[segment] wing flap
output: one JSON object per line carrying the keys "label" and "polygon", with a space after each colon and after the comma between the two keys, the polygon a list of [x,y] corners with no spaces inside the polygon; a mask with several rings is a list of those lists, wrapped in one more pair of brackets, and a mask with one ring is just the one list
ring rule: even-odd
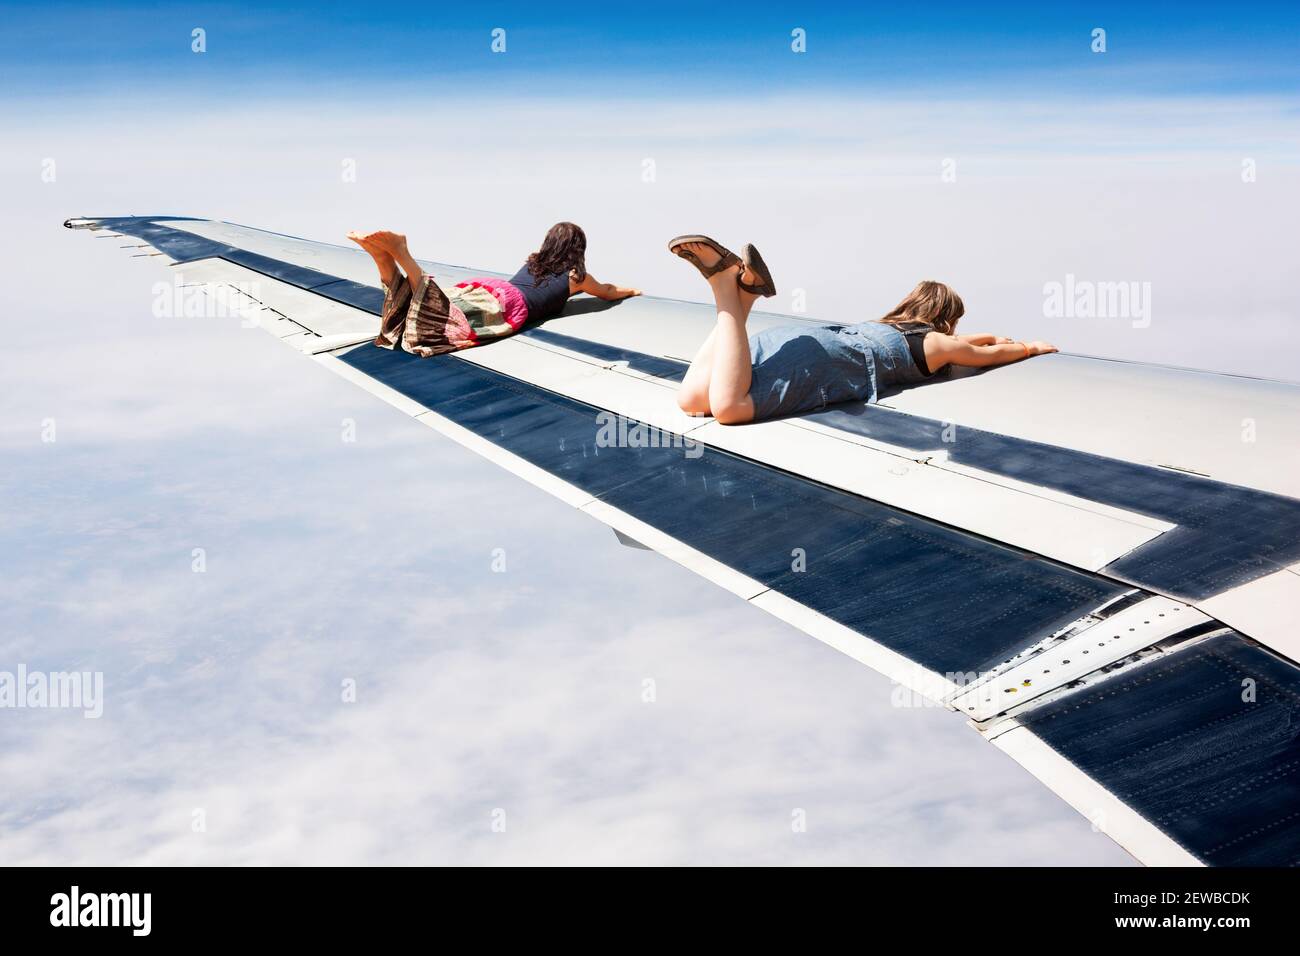
{"label": "wing flap", "polygon": [[[1026,728],[1016,727],[991,742],[1044,784],[1089,821],[1095,830],[1104,833],[1144,864],[1149,866],[1188,867],[1203,865],[1200,860],[1116,796],[1061,755],[1049,745]],[[1046,862],[1027,849],[1025,864],[1030,865]]]}
{"label": "wing flap", "polygon": [[[1300,826],[1296,822],[1300,788],[1300,669],[1233,631],[1223,630],[1183,643],[1015,715],[1015,726],[993,740],[1145,862],[1163,862],[1170,857],[1156,850],[1151,832],[1137,832],[1131,813],[1199,862],[1228,866],[1295,865],[1300,862]],[[1118,813],[1111,796],[1127,809]]]}

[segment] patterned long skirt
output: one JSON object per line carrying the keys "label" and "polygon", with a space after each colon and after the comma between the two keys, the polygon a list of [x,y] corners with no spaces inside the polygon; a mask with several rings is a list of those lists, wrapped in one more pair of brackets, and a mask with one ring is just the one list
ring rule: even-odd
{"label": "patterned long skirt", "polygon": [[400,342],[403,350],[425,357],[470,347],[511,335],[523,326],[527,318],[527,308],[521,292],[510,283],[497,278],[482,278],[459,283],[446,293],[426,272],[413,295],[406,277],[399,273],[392,282],[386,284],[380,332],[374,344],[391,350]]}

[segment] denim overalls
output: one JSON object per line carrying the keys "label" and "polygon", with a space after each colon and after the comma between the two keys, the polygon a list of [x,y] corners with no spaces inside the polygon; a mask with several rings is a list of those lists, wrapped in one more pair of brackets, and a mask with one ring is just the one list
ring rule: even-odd
{"label": "denim overalls", "polygon": [[849,326],[787,326],[766,330],[750,337],[753,372],[749,393],[755,405],[755,420],[812,410],[843,401],[876,401],[879,390],[891,385],[921,382],[927,378],[913,360],[904,333],[888,324],[871,321]]}

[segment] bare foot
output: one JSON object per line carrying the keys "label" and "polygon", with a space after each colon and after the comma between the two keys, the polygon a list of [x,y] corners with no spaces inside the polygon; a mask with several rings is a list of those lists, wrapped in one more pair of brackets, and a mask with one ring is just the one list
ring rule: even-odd
{"label": "bare foot", "polygon": [[393,255],[373,238],[374,233],[361,233],[357,231],[348,232],[347,237],[358,245],[375,259],[379,264],[391,263],[395,260]]}
{"label": "bare foot", "polygon": [[383,274],[383,261],[395,261],[406,275],[408,281],[413,289],[417,289],[424,275],[422,268],[410,253],[405,235],[385,230],[378,230],[372,232],[350,236],[375,256]]}
{"label": "bare foot", "polygon": [[347,233],[348,238],[356,243],[371,256],[377,265],[381,281],[388,285],[396,276],[397,264],[394,256],[372,239],[373,233],[364,234],[357,231]]}
{"label": "bare foot", "polygon": [[385,230],[379,230],[363,235],[363,239],[400,260],[404,256],[409,254],[405,235]]}

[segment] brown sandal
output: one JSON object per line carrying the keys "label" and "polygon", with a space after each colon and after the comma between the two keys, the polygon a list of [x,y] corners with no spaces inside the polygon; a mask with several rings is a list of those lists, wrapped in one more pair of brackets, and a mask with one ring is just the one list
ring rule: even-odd
{"label": "brown sandal", "polygon": [[742,281],[743,272],[737,276],[737,283],[741,289],[747,292],[765,297],[770,297],[775,295],[777,291],[771,274],[758,250],[751,244],[746,243],[742,248],[743,264],[760,278],[759,284],[750,285]]}
{"label": "brown sandal", "polygon": [[[730,267],[741,264],[741,259],[713,239],[702,235],[682,235],[671,240],[668,244],[669,251],[693,264],[706,279]],[[692,251],[677,248],[688,243],[699,243],[706,244],[720,255],[719,261],[710,267],[706,267]]]}

